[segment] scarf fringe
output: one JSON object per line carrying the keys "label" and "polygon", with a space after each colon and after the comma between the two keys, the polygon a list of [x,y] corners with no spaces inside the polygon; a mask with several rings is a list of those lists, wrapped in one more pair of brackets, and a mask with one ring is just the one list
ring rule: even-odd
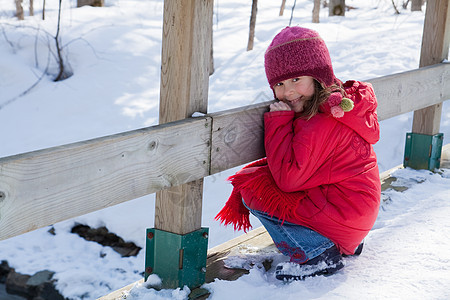
{"label": "scarf fringe", "polygon": [[283,223],[286,219],[293,218],[295,214],[295,210],[299,201],[306,196],[306,192],[296,192],[290,193],[284,192],[278,188],[271,174],[265,158],[243,167],[245,168],[258,167],[256,171],[248,173],[238,173],[228,178],[234,188],[228,200],[223,208],[215,218],[225,225],[234,224],[234,230],[244,230],[244,232],[251,228],[249,217],[249,211],[242,202],[241,190],[249,190],[264,208],[264,212],[268,213],[272,217],[276,216]]}

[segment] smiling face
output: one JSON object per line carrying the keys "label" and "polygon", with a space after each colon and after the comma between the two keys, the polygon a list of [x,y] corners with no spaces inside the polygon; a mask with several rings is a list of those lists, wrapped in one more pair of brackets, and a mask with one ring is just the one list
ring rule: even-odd
{"label": "smiling face", "polygon": [[297,77],[291,78],[275,84],[273,88],[277,99],[287,104],[294,112],[299,113],[303,111],[304,107],[306,101],[310,101],[314,95],[315,89],[314,81],[313,77],[307,76]]}

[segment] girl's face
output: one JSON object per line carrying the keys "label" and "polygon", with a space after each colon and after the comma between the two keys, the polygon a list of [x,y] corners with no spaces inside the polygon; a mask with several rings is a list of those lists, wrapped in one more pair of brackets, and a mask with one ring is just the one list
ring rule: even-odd
{"label": "girl's face", "polygon": [[300,77],[291,78],[275,84],[274,88],[275,94],[277,99],[287,104],[294,112],[299,113],[303,111],[304,105],[306,101],[310,101],[312,99],[315,90],[314,85],[314,81],[313,77],[307,76],[302,76]]}

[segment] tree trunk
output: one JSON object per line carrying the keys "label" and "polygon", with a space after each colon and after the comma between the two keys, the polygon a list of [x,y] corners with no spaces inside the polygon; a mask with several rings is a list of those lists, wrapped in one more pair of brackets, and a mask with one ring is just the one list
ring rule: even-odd
{"label": "tree trunk", "polygon": [[320,22],[319,19],[320,8],[321,0],[314,0],[314,5],[312,15],[312,22],[314,23],[318,23]]}
{"label": "tree trunk", "polygon": [[104,5],[104,0],[77,0],[77,7],[81,7],[87,5],[95,7],[103,7]]}
{"label": "tree trunk", "polygon": [[30,16],[34,16],[34,5],[33,0],[30,0],[29,3],[29,12]]}
{"label": "tree trunk", "polygon": [[15,0],[16,8],[16,15],[19,20],[24,20],[24,11],[22,5],[22,0]]}
{"label": "tree trunk", "polygon": [[286,2],[286,0],[282,0],[282,3],[280,9],[279,16],[283,16]]}
{"label": "tree trunk", "polygon": [[330,0],[329,3],[329,16],[345,16],[345,0]]}
{"label": "tree trunk", "polygon": [[258,0],[252,0],[252,10],[251,14],[250,23],[249,37],[248,42],[247,51],[249,51],[253,49],[254,38],[255,32],[256,19],[257,11],[257,4]]}
{"label": "tree trunk", "polygon": [[422,0],[412,0],[411,3],[411,11],[421,11],[422,7]]}

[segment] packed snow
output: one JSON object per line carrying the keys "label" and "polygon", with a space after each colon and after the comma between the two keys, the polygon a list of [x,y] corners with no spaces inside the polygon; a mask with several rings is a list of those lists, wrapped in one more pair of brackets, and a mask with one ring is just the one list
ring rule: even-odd
{"label": "packed snow", "polygon": [[[73,73],[72,77],[60,82],[52,81],[57,74],[52,36],[56,34],[57,1],[46,3],[45,21],[41,21],[42,0],[34,0],[35,16],[29,17],[25,6],[25,21],[14,19],[15,6],[12,0],[0,0],[0,117],[1,157],[74,142],[158,124],[159,88],[163,1],[106,0],[103,8],[86,7],[76,8],[76,1],[63,1],[61,31],[64,55]],[[390,190],[384,192],[378,220],[366,239],[365,247],[360,257],[345,258],[346,267],[333,276],[309,278],[304,281],[285,284],[274,279],[272,273],[255,266],[248,274],[233,282],[217,280],[203,286],[211,292],[211,299],[443,299],[450,295],[450,218],[450,170],[444,169],[437,173],[404,169],[394,173],[400,184],[410,186],[405,192]],[[31,275],[45,269],[54,271],[58,290],[68,299],[94,299],[141,279],[144,266],[144,249],[135,257],[123,258],[110,248],[86,241],[69,231],[76,222],[95,227],[104,226],[124,239],[145,248],[145,229],[153,227],[154,215],[154,194],[53,225],[55,235],[48,233],[50,226],[0,242],[0,260],[6,260],[18,272]],[[329,17],[326,9],[321,10],[319,24],[311,24],[312,0],[298,0],[293,12],[292,23],[317,30],[328,44],[337,77],[344,81],[350,79],[364,80],[418,68],[424,17],[424,12],[412,12],[401,9],[401,15],[396,15],[390,0],[345,1],[355,9],[347,11],[345,17]],[[288,0],[283,17],[278,16],[281,1],[259,0],[254,50],[246,52],[251,1],[215,0],[213,21],[215,72],[210,78],[208,111],[214,112],[272,99],[264,74],[263,59],[264,52],[274,35],[289,24],[293,2]],[[242,234],[213,220],[231,192],[231,186],[225,179],[239,168],[205,178],[202,225],[210,229],[209,248]],[[403,163],[405,134],[411,130],[412,112],[381,122],[381,140],[375,147],[381,172]],[[157,291],[137,285],[129,295],[129,299],[188,299],[189,288]],[[444,102],[441,126],[445,145],[450,135],[450,106]],[[251,218],[254,227],[261,226],[256,219]]]}

